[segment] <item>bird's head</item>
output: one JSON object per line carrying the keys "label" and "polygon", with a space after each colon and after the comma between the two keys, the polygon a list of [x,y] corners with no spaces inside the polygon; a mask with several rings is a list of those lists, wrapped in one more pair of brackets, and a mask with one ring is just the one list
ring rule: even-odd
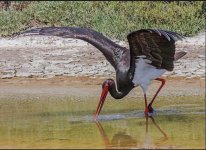
{"label": "bird's head", "polygon": [[114,86],[115,86],[115,81],[112,79],[108,79],[104,81],[102,85],[102,88],[103,90],[105,86],[108,86],[108,90],[109,89]]}
{"label": "bird's head", "polygon": [[95,114],[95,118],[96,120],[100,112],[105,100],[108,93],[109,92],[112,97],[116,99],[120,99],[127,95],[129,92],[133,87],[134,86],[126,87],[124,91],[117,91],[116,89],[116,85],[114,80],[112,79],[108,79],[104,81],[102,85],[102,91],[99,103],[96,110]]}
{"label": "bird's head", "polygon": [[[118,83],[116,87],[116,85],[115,81],[112,79],[108,79],[104,81],[102,85],[103,92],[104,90],[105,92],[103,93],[107,93],[108,90],[110,94],[113,98],[118,99],[120,99],[127,95],[131,89],[133,89],[134,86],[129,84],[122,84],[123,82],[121,83],[120,81],[119,84]],[[118,87],[119,85],[119,88],[116,88]]]}
{"label": "bird's head", "polygon": [[104,81],[102,85],[102,91],[99,103],[95,113],[95,120],[96,120],[100,112],[105,100],[108,93],[109,91],[111,95],[111,92],[113,87],[111,86],[115,86],[114,80],[112,79],[108,79]]}

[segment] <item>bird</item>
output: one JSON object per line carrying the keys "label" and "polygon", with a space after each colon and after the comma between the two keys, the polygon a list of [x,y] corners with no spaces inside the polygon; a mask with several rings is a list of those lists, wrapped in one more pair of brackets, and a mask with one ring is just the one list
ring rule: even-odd
{"label": "bird", "polygon": [[[94,29],[83,27],[40,27],[26,30],[17,34],[17,36],[21,35],[22,36],[40,35],[45,36],[55,36],[65,38],[70,38],[79,39],[87,42],[94,46],[98,50],[102,53],[108,62],[112,65],[115,70],[116,78],[116,84],[114,79],[110,78],[105,80],[102,85],[102,92],[96,110],[93,117],[97,120],[102,108],[108,93],[115,99],[121,99],[127,95],[134,88],[140,86],[143,91],[145,104],[145,108],[144,112],[145,116],[152,115],[154,111],[152,105],[158,94],[162,88],[165,84],[166,80],[160,77],[167,71],[173,71],[175,62],[184,56],[188,52],[182,51],[176,51],[175,42],[186,37],[178,33],[162,29],[141,29],[130,32],[127,36],[128,43],[129,45],[129,49],[125,47],[121,46],[113,41],[108,37],[99,32],[95,31]],[[161,82],[160,86],[157,90],[149,104],[148,105],[147,98],[147,94],[149,86],[154,79]]]}

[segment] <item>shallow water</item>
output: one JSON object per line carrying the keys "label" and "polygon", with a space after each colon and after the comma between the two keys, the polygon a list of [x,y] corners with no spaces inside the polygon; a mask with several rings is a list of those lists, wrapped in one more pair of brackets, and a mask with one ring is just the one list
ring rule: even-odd
{"label": "shallow water", "polygon": [[144,105],[144,100],[134,100],[130,99],[119,101],[115,101],[111,99],[107,100],[99,117],[99,121],[95,122],[92,115],[98,102],[97,98],[88,98],[82,99],[69,97],[63,98],[38,97],[38,98],[31,97],[3,99],[0,99],[0,148],[91,148],[162,148],[176,149],[179,148],[205,148],[205,102],[203,96],[194,96],[192,97],[160,97],[155,104],[156,112],[155,116],[149,118],[145,118],[143,112]]}

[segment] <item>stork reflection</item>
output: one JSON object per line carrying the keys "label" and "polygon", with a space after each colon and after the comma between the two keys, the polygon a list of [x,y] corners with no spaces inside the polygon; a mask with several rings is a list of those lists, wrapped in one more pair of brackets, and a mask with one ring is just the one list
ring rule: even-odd
{"label": "stork reflection", "polygon": [[[103,127],[99,121],[97,119],[95,122],[100,133],[106,149],[117,148],[155,148],[165,144],[165,143],[168,139],[168,137],[167,135],[160,127],[155,121],[155,120],[152,116],[148,117],[146,117],[146,122],[145,127],[146,125],[146,131],[145,138],[143,142],[141,142],[133,137],[129,135],[124,132],[118,132],[112,136],[111,142],[109,139],[106,132],[105,131]],[[163,136],[163,137],[158,140],[159,141],[154,141],[152,140],[150,134],[149,136],[148,128],[149,122],[149,117],[154,125]]]}

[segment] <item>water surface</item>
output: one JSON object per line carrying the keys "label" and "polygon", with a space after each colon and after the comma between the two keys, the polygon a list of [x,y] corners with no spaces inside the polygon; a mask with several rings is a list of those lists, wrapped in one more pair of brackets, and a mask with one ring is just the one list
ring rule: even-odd
{"label": "water surface", "polygon": [[93,116],[96,106],[98,102],[97,98],[89,98],[81,99],[73,97],[58,98],[54,97],[32,97],[0,99],[0,148],[91,148],[167,148],[171,149],[184,148],[205,148],[205,102],[203,96],[182,96],[180,97],[161,97],[155,102],[156,114],[155,116],[149,118],[145,118],[143,112],[144,104],[144,100],[125,99],[127,100],[116,101],[109,98],[106,102],[99,117],[99,121],[94,121]]}

